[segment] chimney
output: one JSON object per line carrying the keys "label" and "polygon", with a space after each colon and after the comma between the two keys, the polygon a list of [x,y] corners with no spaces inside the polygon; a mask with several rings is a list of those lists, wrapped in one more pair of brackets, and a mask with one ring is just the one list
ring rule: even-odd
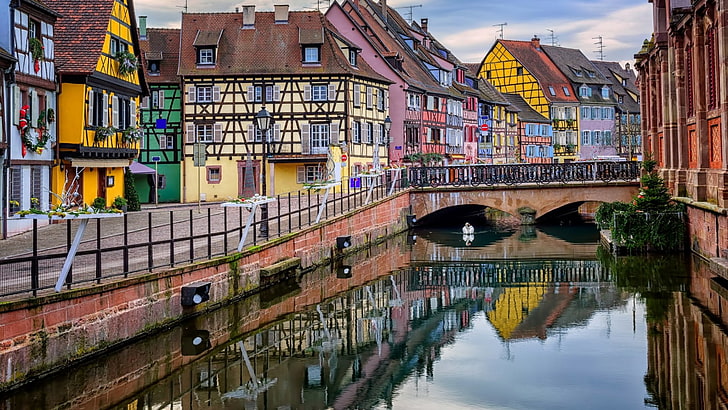
{"label": "chimney", "polygon": [[423,31],[427,33],[428,31],[428,18],[422,18],[421,21],[420,25]]}
{"label": "chimney", "polygon": [[139,32],[140,40],[146,40],[147,38],[147,16],[139,16]]}
{"label": "chimney", "polygon": [[625,65],[625,69],[626,71],[630,71],[631,68],[630,63],[626,63]]}
{"label": "chimney", "polygon": [[288,22],[288,14],[289,6],[287,5],[276,5],[274,6],[275,14],[275,23],[278,24],[287,24]]}
{"label": "chimney", "polygon": [[534,48],[539,49],[540,49],[540,40],[535,34],[534,36],[531,40],[531,43]]}
{"label": "chimney", "polygon": [[255,5],[243,5],[243,29],[254,29],[255,25]]}

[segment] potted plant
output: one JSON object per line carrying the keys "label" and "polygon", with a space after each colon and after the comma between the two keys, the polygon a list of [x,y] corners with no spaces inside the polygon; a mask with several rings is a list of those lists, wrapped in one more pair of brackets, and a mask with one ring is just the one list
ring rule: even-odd
{"label": "potted plant", "polygon": [[138,61],[136,56],[132,53],[128,51],[118,51],[114,57],[114,58],[119,64],[118,72],[120,76],[126,76],[131,74],[137,71],[138,65]]}
{"label": "potted plant", "polygon": [[128,202],[126,199],[120,196],[117,196],[114,200],[112,204],[112,206],[116,209],[120,210],[123,212],[127,212]]}
{"label": "potted plant", "polygon": [[101,197],[98,197],[93,200],[91,207],[95,210],[97,211],[102,210],[106,208],[106,199]]}
{"label": "potted plant", "polygon": [[94,137],[94,141],[97,142],[103,142],[107,138],[113,135],[117,130],[113,127],[103,127],[101,126],[96,128]]}
{"label": "potted plant", "polygon": [[122,134],[122,138],[124,142],[129,143],[134,143],[139,141],[143,138],[144,132],[141,127],[137,125],[138,126],[132,126],[125,129]]}

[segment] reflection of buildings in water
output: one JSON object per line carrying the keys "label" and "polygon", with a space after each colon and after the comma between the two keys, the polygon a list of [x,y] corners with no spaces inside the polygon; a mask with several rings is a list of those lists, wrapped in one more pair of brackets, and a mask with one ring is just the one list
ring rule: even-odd
{"label": "reflection of buildings in water", "polygon": [[[381,398],[390,396],[413,373],[432,377],[443,346],[454,342],[456,334],[469,328],[474,315],[483,310],[503,337],[545,337],[545,329],[558,323],[574,304],[586,299],[604,299],[604,292],[597,284],[605,280],[605,273],[595,261],[549,261],[543,262],[494,261],[475,264],[412,267],[298,312],[242,338],[227,346],[215,348],[211,354],[185,368],[192,384],[178,393],[176,401],[198,401],[209,407],[250,407],[254,402],[267,408],[370,408]],[[168,403],[169,387],[177,384],[177,379],[166,384],[160,383],[154,389],[152,402]],[[581,319],[575,316],[562,323],[574,323]]]}
{"label": "reflection of buildings in water", "polygon": [[728,280],[717,277],[703,262],[699,262],[691,275],[690,294],[676,292],[653,298],[647,302],[648,315],[654,318],[648,321],[648,370],[645,379],[648,390],[651,394],[650,403],[660,408],[728,409],[728,315]]}

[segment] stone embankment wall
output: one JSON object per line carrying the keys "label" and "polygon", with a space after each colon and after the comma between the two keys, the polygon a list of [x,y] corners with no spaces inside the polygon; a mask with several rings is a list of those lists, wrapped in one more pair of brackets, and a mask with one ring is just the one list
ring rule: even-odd
{"label": "stone embankment wall", "polygon": [[698,255],[710,261],[714,262],[718,271],[721,271],[728,276],[728,216],[725,209],[717,207],[707,203],[696,203],[689,201],[683,201],[687,203],[688,237],[690,249]]}
{"label": "stone embankment wall", "polygon": [[[355,214],[342,216],[298,232],[274,239],[261,246],[251,247],[243,252],[203,262],[134,277],[126,280],[64,291],[60,293],[19,301],[0,303],[0,391],[14,386],[110,348],[124,344],[207,310],[215,309],[241,297],[258,291],[272,281],[281,280],[341,256],[342,251],[336,250],[336,237],[350,235],[352,244],[348,251],[367,246],[407,229],[406,218],[409,207],[409,194],[403,193],[358,210]],[[211,282],[210,300],[193,307],[182,307],[181,302],[181,287],[200,281]],[[270,266],[300,258],[300,267],[271,277],[266,276]]]}

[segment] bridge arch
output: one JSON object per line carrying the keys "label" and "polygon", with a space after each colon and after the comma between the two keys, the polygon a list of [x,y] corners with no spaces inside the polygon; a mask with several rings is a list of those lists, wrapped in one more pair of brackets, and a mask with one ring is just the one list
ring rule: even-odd
{"label": "bridge arch", "polygon": [[410,201],[414,213],[419,219],[444,208],[467,205],[479,205],[500,210],[520,219],[522,224],[531,224],[537,219],[554,210],[574,204],[586,202],[612,202],[616,201],[629,202],[638,192],[639,184],[635,182],[626,183],[598,184],[574,184],[546,186],[529,186],[521,185],[517,186],[442,188],[434,188],[413,190],[410,194]]}

